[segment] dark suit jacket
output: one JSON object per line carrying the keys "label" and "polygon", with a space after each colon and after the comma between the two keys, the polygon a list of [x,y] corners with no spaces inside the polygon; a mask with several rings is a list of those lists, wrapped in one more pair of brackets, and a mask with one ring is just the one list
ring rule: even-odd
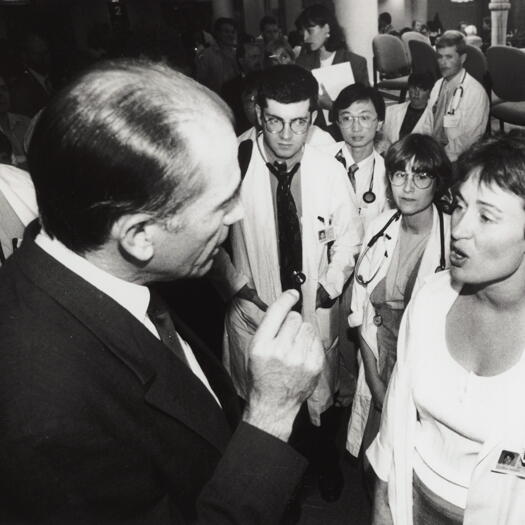
{"label": "dark suit jacket", "polygon": [[286,444],[245,423],[239,424],[239,407],[229,378],[216,358],[179,326],[180,333],[191,345],[224,410],[219,407],[202,383],[159,341],[125,309],[42,251],[31,239],[27,239],[0,271],[0,523],[92,524],[133,523],[276,524],[305,467],[305,461]]}
{"label": "dark suit jacket", "polygon": [[[359,82],[369,86],[369,79],[366,58],[343,48],[336,50],[333,63],[334,65],[345,62],[349,62],[354,76],[355,82]],[[299,57],[297,58],[296,63],[302,67],[309,70],[315,69],[320,67],[320,58],[319,51],[307,53],[304,48],[303,48]]]}

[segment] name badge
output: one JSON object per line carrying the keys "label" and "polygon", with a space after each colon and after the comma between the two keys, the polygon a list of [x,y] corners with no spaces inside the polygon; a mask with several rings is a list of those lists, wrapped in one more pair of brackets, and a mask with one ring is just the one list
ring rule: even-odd
{"label": "name badge", "polygon": [[330,226],[322,230],[318,231],[318,238],[320,243],[323,244],[327,244],[327,243],[335,241],[335,234],[333,226]]}
{"label": "name badge", "polygon": [[444,128],[453,128],[458,126],[459,124],[459,116],[455,114],[454,115],[446,114],[445,113],[443,120],[443,124]]}
{"label": "name badge", "polygon": [[525,451],[520,454],[519,452],[507,450],[503,449],[498,458],[496,466],[492,470],[493,472],[515,475],[521,478],[525,478]]}

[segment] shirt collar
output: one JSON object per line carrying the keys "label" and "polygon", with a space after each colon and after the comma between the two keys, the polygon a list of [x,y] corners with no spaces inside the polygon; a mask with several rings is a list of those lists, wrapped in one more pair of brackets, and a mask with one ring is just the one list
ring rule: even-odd
{"label": "shirt collar", "polygon": [[[343,154],[347,163],[347,166],[350,166],[355,163],[355,162],[349,149],[347,145],[345,143],[343,149],[342,147]],[[374,150],[372,150],[372,152],[369,156],[357,163],[360,169],[372,161],[374,157]]]}
{"label": "shirt collar", "polygon": [[120,304],[143,324],[146,317],[150,298],[149,289],[145,286],[129,282],[114,276],[98,267],[83,257],[75,253],[58,240],[50,238],[43,230],[35,238],[35,243],[47,253],[76,274]]}

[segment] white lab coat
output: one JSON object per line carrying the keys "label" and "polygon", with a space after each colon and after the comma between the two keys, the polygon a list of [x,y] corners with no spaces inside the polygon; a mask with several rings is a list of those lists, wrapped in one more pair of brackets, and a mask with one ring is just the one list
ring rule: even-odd
{"label": "white lab coat", "polygon": [[[303,317],[313,325],[323,344],[327,360],[318,385],[308,402],[311,419],[316,424],[320,423],[320,414],[330,406],[337,386],[337,341],[339,317],[338,301],[329,309],[315,309],[317,288],[320,283],[332,298],[338,297],[351,273],[360,246],[362,231],[357,210],[344,169],[334,158],[306,144],[301,162],[301,189],[303,272],[307,279],[303,286]],[[233,268],[226,268],[228,261],[223,252],[217,260],[214,271],[229,281],[231,297],[247,282],[254,287],[263,301],[270,305],[281,294],[281,289],[275,217],[268,170],[258,148],[254,145],[251,160],[241,188],[241,199],[245,212],[245,219],[231,227]],[[225,327],[224,363],[231,375],[239,395],[247,397],[247,351],[253,335],[264,314],[253,303],[234,297],[226,316]],[[331,249],[331,262],[328,264],[327,247],[319,238],[319,234],[331,222],[336,238]]]}
{"label": "white lab coat", "polygon": [[[413,460],[417,415],[412,393],[412,376],[416,369],[425,366],[425,352],[440,351],[430,346],[444,339],[438,332],[443,327],[444,320],[461,287],[451,281],[450,271],[446,271],[429,277],[426,284],[410,302],[402,321],[398,343],[398,360],[391,379],[384,404],[380,432],[367,451],[367,456],[376,473],[381,480],[388,482],[388,500],[395,525],[409,525],[413,524],[412,505],[412,482]],[[492,434],[483,445],[478,455],[467,496],[463,525],[522,525],[525,520],[525,478],[492,472],[503,449],[522,453],[525,449],[525,419],[521,414],[525,392],[525,381],[506,383],[508,403],[503,406],[492,426]],[[525,375],[525,358],[517,365],[522,368],[521,377]]]}
{"label": "white lab coat", "polygon": [[[355,175],[356,181],[356,192],[350,184],[351,191],[359,207],[359,215],[365,232],[371,222],[379,215],[391,207],[387,197],[387,192],[388,182],[385,169],[384,158],[374,149],[373,156],[375,163],[374,170],[373,191],[377,197],[373,203],[366,203],[363,199],[364,193],[370,189],[370,178],[369,174],[372,168],[363,168],[364,174],[358,170]],[[340,150],[349,158],[351,158],[344,140],[327,146],[323,146],[323,150],[335,157]],[[367,161],[365,158],[363,162],[358,163],[361,169],[362,164]],[[354,162],[347,161],[347,168]]]}
{"label": "white lab coat", "polygon": [[[447,155],[451,161],[456,161],[460,154],[466,150],[475,142],[483,136],[486,130],[489,115],[490,105],[486,91],[479,82],[467,73],[463,82],[463,93],[456,112],[457,118],[457,125],[450,127],[445,127],[445,133],[449,143],[444,147]],[[432,109],[437,100],[444,79],[439,79],[435,84],[431,92],[427,106],[422,116],[412,132],[433,135],[434,115]],[[450,111],[454,98],[452,96],[446,112]],[[464,69],[459,74],[464,75]]]}
{"label": "white lab coat", "polygon": [[[386,275],[391,262],[391,258],[399,238],[401,222],[401,218],[392,223],[382,237],[369,249],[366,255],[359,264],[358,273],[367,281],[379,267],[379,271],[367,286],[360,285],[354,278],[352,291],[351,312],[348,321],[351,327],[361,326],[361,335],[372,351],[376,359],[378,359],[377,328],[373,321],[375,310],[370,300],[370,296],[377,285]],[[371,394],[366,381],[363,364],[360,362],[357,384],[347,436],[347,450],[356,457],[358,456],[371,404]],[[413,294],[422,286],[426,277],[434,273],[440,263],[441,249],[439,218],[436,208],[433,204],[433,220],[431,234],[424,251],[414,287]],[[370,226],[365,235],[362,250],[363,252],[371,238],[380,231],[397,210],[390,210],[377,218]],[[450,222],[450,216],[443,213],[444,233],[445,259],[447,267],[449,260]]]}
{"label": "white lab coat", "polygon": [[[408,108],[410,101],[391,105],[386,107],[385,118],[382,130],[384,137],[391,145],[399,140],[399,133]],[[415,127],[420,123],[423,116],[422,114],[419,120]]]}

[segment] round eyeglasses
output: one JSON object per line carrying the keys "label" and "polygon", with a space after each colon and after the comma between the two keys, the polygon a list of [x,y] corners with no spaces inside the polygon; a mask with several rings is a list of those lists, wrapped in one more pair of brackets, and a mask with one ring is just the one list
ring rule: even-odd
{"label": "round eyeglasses", "polygon": [[411,175],[413,184],[419,189],[426,189],[430,187],[435,179],[435,175],[429,174],[425,172],[407,172],[399,170],[389,174],[389,180],[393,186],[400,186],[404,185]]}
{"label": "round eyeglasses", "polygon": [[310,122],[310,117],[301,117],[290,120],[288,123],[279,117],[273,116],[263,116],[263,121],[265,129],[270,133],[275,134],[282,132],[284,129],[287,123],[290,127],[291,131],[295,134],[305,134],[308,130]]}
{"label": "round eyeglasses", "polygon": [[365,128],[369,128],[373,126],[374,122],[377,121],[377,117],[370,115],[366,114],[355,116],[348,114],[344,114],[339,116],[338,121],[339,125],[343,128],[349,128],[353,125],[354,121],[358,123],[361,127]]}

